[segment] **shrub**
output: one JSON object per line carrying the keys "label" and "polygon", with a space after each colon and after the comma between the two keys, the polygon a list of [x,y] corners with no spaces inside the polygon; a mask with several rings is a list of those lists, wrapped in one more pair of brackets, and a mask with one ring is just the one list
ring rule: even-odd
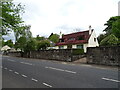
{"label": "shrub", "polygon": [[77,55],[84,54],[84,49],[73,49],[72,54],[73,55]]}

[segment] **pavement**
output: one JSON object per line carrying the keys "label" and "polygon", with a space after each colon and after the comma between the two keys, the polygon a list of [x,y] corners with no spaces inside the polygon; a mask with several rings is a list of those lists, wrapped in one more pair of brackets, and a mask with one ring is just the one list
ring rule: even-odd
{"label": "pavement", "polygon": [[54,61],[38,59],[20,58],[16,57],[4,56],[2,58],[2,64],[0,67],[2,70],[2,88],[118,88],[120,81],[118,77],[118,69],[117,67],[103,66],[87,64],[81,64],[68,62]]}

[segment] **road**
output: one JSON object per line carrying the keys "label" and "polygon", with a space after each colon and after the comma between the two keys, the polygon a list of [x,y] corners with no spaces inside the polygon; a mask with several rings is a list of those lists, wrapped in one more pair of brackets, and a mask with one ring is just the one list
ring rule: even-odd
{"label": "road", "polygon": [[2,70],[2,87],[5,88],[118,88],[118,85],[120,82],[118,79],[118,70],[114,69],[104,68],[97,68],[91,65],[82,65],[68,64],[50,61],[46,60],[32,59],[19,58],[15,57],[3,56],[2,59],[2,64],[0,67]]}

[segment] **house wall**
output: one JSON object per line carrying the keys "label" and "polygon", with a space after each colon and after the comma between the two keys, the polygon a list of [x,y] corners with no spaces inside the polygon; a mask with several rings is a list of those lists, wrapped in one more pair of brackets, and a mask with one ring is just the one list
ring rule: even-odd
{"label": "house wall", "polygon": [[67,49],[67,45],[64,45],[64,49]]}
{"label": "house wall", "polygon": [[55,49],[59,49],[59,47],[57,46],[55,46]]}
{"label": "house wall", "polygon": [[[93,31],[89,39],[88,43],[88,47],[94,47],[99,46],[97,38],[94,30]],[[95,43],[94,38],[96,38],[96,42]]]}
{"label": "house wall", "polygon": [[87,51],[88,44],[83,44],[83,47],[85,54]]}
{"label": "house wall", "polygon": [[72,45],[72,48],[77,48],[77,45]]}

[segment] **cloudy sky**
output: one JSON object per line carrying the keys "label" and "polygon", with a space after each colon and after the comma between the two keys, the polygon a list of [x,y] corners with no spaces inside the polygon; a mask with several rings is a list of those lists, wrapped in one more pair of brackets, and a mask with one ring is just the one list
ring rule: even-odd
{"label": "cloudy sky", "polygon": [[14,0],[15,3],[23,3],[21,4],[25,5],[25,12],[23,16],[22,16],[25,23],[31,25],[31,31],[34,37],[35,36],[39,34],[41,36],[49,36],[52,32],[55,33],[59,34],[60,32],[60,31],[65,34],[73,32],[75,32],[75,29],[78,28],[82,31],[87,30],[88,30],[88,27],[90,24],[95,31],[98,37],[98,35],[102,32],[105,27],[104,24],[110,17],[119,15],[118,14],[118,1],[120,1],[120,0]]}

